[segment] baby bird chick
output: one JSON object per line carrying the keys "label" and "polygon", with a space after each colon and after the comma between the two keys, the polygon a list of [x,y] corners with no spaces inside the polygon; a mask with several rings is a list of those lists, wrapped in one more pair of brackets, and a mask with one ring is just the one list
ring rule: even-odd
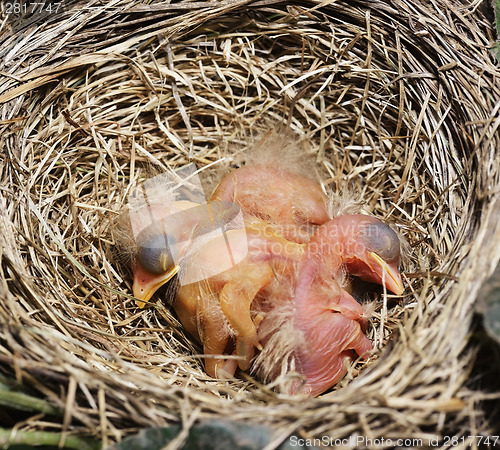
{"label": "baby bird chick", "polygon": [[[142,308],[157,289],[177,274],[181,279],[173,306],[184,328],[203,345],[207,374],[220,378],[234,375],[237,368],[253,371],[267,383],[295,371],[304,379],[303,384],[295,379],[283,385],[283,391],[290,394],[301,392],[314,397],[333,386],[346,374],[347,363],[357,355],[365,357],[373,347],[364,333],[366,322],[363,307],[343,288],[346,273],[379,284],[399,295],[404,290],[398,268],[400,254],[399,239],[392,229],[374,217],[357,214],[329,218],[327,207],[327,197],[317,182],[304,175],[268,164],[246,164],[223,177],[206,205],[187,201],[155,202],[130,214],[137,250],[133,265],[135,298]],[[233,222],[242,212],[243,222]]]}
{"label": "baby bird chick", "polygon": [[[178,273],[181,261],[192,248],[193,244],[197,239],[212,235],[214,231],[222,229],[239,214],[239,209],[235,203],[215,201],[203,205],[187,201],[176,201],[163,204],[152,204],[130,214],[131,229],[136,231],[135,242],[137,250],[133,270],[134,277],[133,292],[139,307],[143,307],[156,291]],[[221,270],[220,264],[217,270]]]}
{"label": "baby bird chick", "polygon": [[[219,355],[206,357],[206,371],[213,376],[233,376],[237,363],[242,370],[248,370],[256,348],[261,349],[257,334],[257,327],[251,312],[256,304],[255,297],[265,295],[267,286],[276,274],[289,275],[300,259],[306,242],[317,225],[327,220],[326,197],[318,184],[304,176],[262,165],[252,165],[236,170],[225,177],[216,189],[208,204],[195,206],[189,202],[172,202],[167,206],[151,205],[131,216],[132,223],[142,223],[145,215],[158,218],[137,235],[137,257],[134,266],[134,292],[138,305],[142,307],[158,288],[177,274],[182,278],[173,306],[184,327],[203,344],[205,355]],[[240,207],[243,213],[244,228],[227,230],[221,235],[208,239],[199,239],[202,231],[222,226],[239,212]],[[221,355],[233,353],[241,359],[226,361]],[[262,189],[265,184],[270,190]]]}
{"label": "baby bird chick", "polygon": [[229,201],[238,203],[245,217],[254,216],[269,220],[274,224],[280,226],[283,235],[286,239],[297,242],[304,243],[308,241],[315,226],[326,222],[329,218],[327,211],[327,198],[317,182],[305,176],[287,171],[274,166],[259,164],[255,164],[242,167],[233,171],[224,177],[211,196],[211,200]]}
{"label": "baby bird chick", "polygon": [[371,342],[363,333],[365,326],[362,306],[357,303],[348,292],[342,289],[338,281],[344,270],[367,281],[379,283],[399,296],[404,290],[398,268],[400,253],[399,239],[392,229],[376,218],[363,215],[348,215],[335,218],[320,226],[307,245],[296,271],[291,301],[285,301],[278,295],[278,300],[259,327],[259,337],[264,346],[255,363],[257,374],[268,382],[293,369],[304,377],[304,385],[294,380],[285,387],[285,392],[293,394],[300,389],[309,396],[317,396],[337,383],[345,374],[347,370],[345,359],[352,360],[356,354],[365,357],[372,348]]}

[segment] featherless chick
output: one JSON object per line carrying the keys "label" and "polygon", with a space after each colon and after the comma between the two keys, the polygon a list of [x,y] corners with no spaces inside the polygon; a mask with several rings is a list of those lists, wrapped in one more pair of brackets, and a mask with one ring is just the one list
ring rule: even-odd
{"label": "featherless chick", "polygon": [[[347,274],[381,285],[398,295],[404,290],[398,268],[400,256],[399,239],[393,230],[377,218],[360,214],[342,215],[331,219],[328,213],[327,198],[319,183],[303,174],[264,163],[250,163],[227,174],[216,187],[208,203],[202,204],[185,200],[155,203],[131,211],[129,217],[136,248],[133,266],[134,281],[133,288],[138,306],[143,307],[157,289],[176,275],[181,279],[172,305],[185,329],[204,346],[206,373],[217,378],[233,377],[238,368],[251,371],[268,383],[283,377],[282,391],[289,394],[302,393],[315,397],[333,386],[345,375],[349,362],[357,356],[367,357],[373,346],[365,334],[367,323],[363,308],[349,293],[345,281]],[[299,378],[286,376],[297,373]]]}

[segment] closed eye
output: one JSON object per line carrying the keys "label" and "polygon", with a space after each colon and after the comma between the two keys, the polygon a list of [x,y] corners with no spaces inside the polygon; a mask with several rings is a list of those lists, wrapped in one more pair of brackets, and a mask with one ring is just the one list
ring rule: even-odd
{"label": "closed eye", "polygon": [[394,230],[392,230],[389,226],[382,222],[378,222],[376,223],[366,224],[363,228],[363,240],[368,251],[373,252],[380,256],[385,262],[393,262],[399,260],[400,256],[400,242],[398,237]]}
{"label": "closed eye", "polygon": [[166,272],[174,266],[174,263],[170,249],[169,240],[166,234],[161,233],[159,229],[151,230],[148,228],[139,234],[137,239],[138,249],[137,260],[145,270],[152,274],[161,274]]}

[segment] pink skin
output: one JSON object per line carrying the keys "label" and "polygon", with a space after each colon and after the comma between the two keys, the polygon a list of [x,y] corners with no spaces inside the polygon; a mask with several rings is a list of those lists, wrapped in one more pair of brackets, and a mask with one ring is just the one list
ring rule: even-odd
{"label": "pink skin", "polygon": [[399,240],[395,232],[377,218],[370,216],[357,214],[336,217],[320,227],[308,243],[303,264],[309,264],[314,260],[318,261],[321,272],[328,278],[336,277],[340,268],[345,265],[350,274],[365,280],[383,285],[396,294],[400,295],[404,289],[398,270],[400,255]]}
{"label": "pink skin", "polygon": [[[201,270],[219,265],[228,241],[234,253],[247,250],[245,258],[228,270],[214,275],[199,282],[179,287],[178,294],[173,306],[186,329],[204,345],[206,371],[211,376],[220,378],[233,376],[237,365],[243,370],[248,370],[256,348],[262,349],[257,331],[260,318],[252,317],[251,306],[257,294],[266,295],[268,286],[277,272],[284,276],[290,276],[290,271],[299,261],[303,254],[305,245],[288,241],[278,234],[273,233],[272,227],[257,219],[244,230],[234,230],[227,232],[226,239],[216,238],[203,245],[196,253],[196,265],[190,266],[186,270]],[[240,360],[211,357],[207,355],[221,355],[227,352],[229,347]],[[224,326],[226,319],[231,328]]]}
{"label": "pink skin", "polygon": [[[173,277],[179,269],[175,261],[180,263],[180,279],[195,280],[180,286],[173,306],[185,328],[204,345],[204,352],[208,355],[223,355],[235,336],[234,349],[235,355],[239,357],[238,366],[244,370],[248,368],[253,357],[255,347],[260,348],[257,333],[257,325],[251,315],[250,307],[256,295],[267,286],[276,273],[285,273],[298,262],[306,245],[286,240],[274,224],[254,217],[247,220],[246,228],[234,229],[205,242],[196,240],[205,228],[212,229],[215,223],[225,223],[225,219],[231,219],[240,208],[233,209],[234,203],[213,201],[206,205],[197,205],[190,202],[173,202],[168,205],[154,204],[130,214],[131,227],[138,249],[133,269],[134,277],[133,290],[137,305],[143,307],[157,289]],[[222,358],[206,357],[207,372],[214,377],[232,376],[236,369],[235,358],[227,362]]]}
{"label": "pink skin", "polygon": [[[256,349],[262,349],[259,327],[260,321],[265,320],[266,310],[256,315],[250,311],[258,310],[264,301],[273,308],[294,304],[293,325],[299,336],[294,353],[298,370],[307,379],[302,391],[312,396],[318,395],[339,381],[346,372],[345,358],[350,360],[357,354],[364,357],[371,348],[371,343],[363,333],[363,308],[336,282],[343,267],[351,274],[381,284],[399,295],[404,290],[397,268],[399,260],[399,242],[391,230],[375,218],[359,215],[343,216],[327,221],[324,200],[318,186],[310,190],[314,182],[302,177],[302,190],[295,190],[298,176],[265,166],[235,170],[236,176],[224,179],[214,193],[212,200],[236,200],[247,214],[245,229],[227,231],[225,239],[218,237],[204,243],[196,250],[194,264],[185,264],[182,271],[207,271],[201,281],[180,287],[173,306],[185,328],[203,344],[208,375],[220,378],[233,375],[238,365],[243,370],[248,370]],[[178,216],[179,221],[162,222],[160,218],[171,217],[172,211],[153,205],[142,216],[131,217],[132,225],[141,229],[145,219],[155,215],[153,232],[166,233],[182,243],[181,251],[189,251],[193,227],[189,224],[206,215],[203,208]],[[136,263],[134,270],[134,293],[141,307],[157,288],[170,279],[175,272],[151,273]],[[243,255],[233,267],[220,273],[215,269],[222,264],[221,258],[229,240],[233,251]],[[259,173],[268,175],[277,185],[270,188],[268,182],[264,193]],[[267,195],[269,199],[256,212],[251,203]],[[305,226],[323,223],[311,237]],[[232,354],[238,356],[239,360],[210,355]],[[296,393],[301,388],[296,384],[289,393]],[[258,219],[254,216],[264,216],[276,222]],[[257,187],[261,190],[253,195],[251,189]],[[273,323],[265,323],[265,327],[272,330]],[[280,190],[281,185],[293,182],[286,187]],[[292,293],[287,297],[285,293],[289,288]],[[174,205],[183,211],[184,205]],[[276,274],[281,277],[276,283]]]}
{"label": "pink skin", "polygon": [[[336,218],[320,227],[307,245],[293,243],[274,233],[271,225],[257,220],[246,231],[248,254],[243,261],[229,270],[195,284],[181,286],[174,307],[186,329],[203,343],[207,374],[219,378],[233,375],[238,365],[243,370],[248,370],[256,349],[268,344],[266,337],[261,344],[259,322],[263,319],[265,328],[273,333],[280,332],[264,317],[252,317],[251,309],[258,309],[263,298],[271,308],[286,307],[292,300],[294,307],[293,321],[297,333],[295,355],[298,370],[307,378],[304,386],[294,385],[289,393],[300,391],[311,396],[318,395],[337,383],[346,373],[347,365],[356,355],[365,356],[373,347],[363,332],[365,321],[363,307],[335,282],[343,265],[352,273],[382,284],[382,278],[374,274],[378,270],[368,256],[378,239],[384,240],[389,229],[378,220],[367,216],[355,215]],[[202,266],[211,266],[219,264],[224,243],[222,239],[216,239],[207,243],[196,255]],[[383,277],[387,287],[391,286],[399,293],[402,287],[397,268],[399,252],[393,252],[395,272],[387,265],[388,273]],[[284,284],[296,284],[292,299],[283,296]],[[240,357],[240,361],[210,355],[221,355],[228,352]],[[272,282],[277,272],[281,275],[278,289]],[[229,236],[229,240],[241,238],[235,234]],[[231,328],[220,326],[227,320]],[[268,375],[272,378],[277,374],[274,370]]]}
{"label": "pink skin", "polygon": [[[321,226],[309,242],[299,265],[297,283],[293,300],[295,308],[294,321],[295,328],[303,333],[303,339],[295,352],[299,371],[305,376],[306,382],[302,388],[304,392],[311,396],[318,395],[337,383],[345,374],[347,369],[345,359],[351,360],[356,354],[364,358],[372,348],[371,343],[363,333],[363,308],[344,290],[336,283],[342,264],[352,274],[373,282],[384,284],[398,294],[402,293],[403,287],[397,268],[399,260],[399,247],[389,252],[391,261],[382,268],[376,267],[370,254],[377,245],[397,238],[388,228],[375,218],[358,215],[338,217]],[[295,384],[290,393],[294,393],[301,387]]]}
{"label": "pink skin", "polygon": [[324,273],[317,258],[304,258],[300,266],[300,273],[293,300],[295,308],[294,321],[295,330],[302,332],[303,338],[295,352],[298,370],[307,379],[302,387],[297,382],[291,389],[291,394],[300,391],[310,396],[317,396],[338,382],[345,375],[348,365],[356,353],[360,356],[365,356],[372,348],[371,342],[364,334],[362,328],[364,311],[361,305],[357,302],[331,278],[323,278]]}
{"label": "pink skin", "polygon": [[212,195],[211,200],[218,200],[233,201],[239,204],[244,215],[254,215],[263,219],[267,219],[281,227],[281,234],[287,239],[295,242],[304,243],[308,241],[316,225],[320,225],[329,220],[326,208],[327,198],[316,181],[301,175],[263,164],[256,164],[239,168],[226,175],[216,188]]}

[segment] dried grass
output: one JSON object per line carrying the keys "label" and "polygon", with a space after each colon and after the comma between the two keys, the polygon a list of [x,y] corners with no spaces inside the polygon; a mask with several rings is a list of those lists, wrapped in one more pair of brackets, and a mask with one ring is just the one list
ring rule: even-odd
{"label": "dried grass", "polygon": [[[477,344],[469,339],[476,292],[500,259],[499,182],[500,73],[489,52],[493,31],[476,10],[478,2],[466,4],[453,0],[414,2],[410,0],[282,3],[273,0],[175,3],[91,0],[67,2],[59,13],[41,22],[14,23],[6,16],[0,22],[0,146],[0,208],[1,272],[0,295],[0,368],[64,411],[58,422],[35,417],[21,428],[93,435],[107,444],[145,426],[165,425],[180,420],[186,426],[201,418],[224,417],[272,425],[278,442],[293,431],[305,436],[340,438],[357,434],[373,438],[460,436],[494,431],[480,403],[489,395],[469,379]],[[150,173],[187,165],[222,167],[253,138],[277,122],[288,119],[291,129],[317,151],[317,165],[327,189],[337,191],[348,186],[362,194],[369,210],[394,224],[409,244],[404,268],[408,292],[400,302],[381,296],[371,334],[381,351],[360,372],[349,375],[340,388],[320,398],[306,400],[279,396],[250,378],[219,382],[205,376],[199,357],[200,349],[187,338],[166,304],[138,311],[130,295],[130,273],[113,252],[109,223],[124,205],[129,191]]]}

